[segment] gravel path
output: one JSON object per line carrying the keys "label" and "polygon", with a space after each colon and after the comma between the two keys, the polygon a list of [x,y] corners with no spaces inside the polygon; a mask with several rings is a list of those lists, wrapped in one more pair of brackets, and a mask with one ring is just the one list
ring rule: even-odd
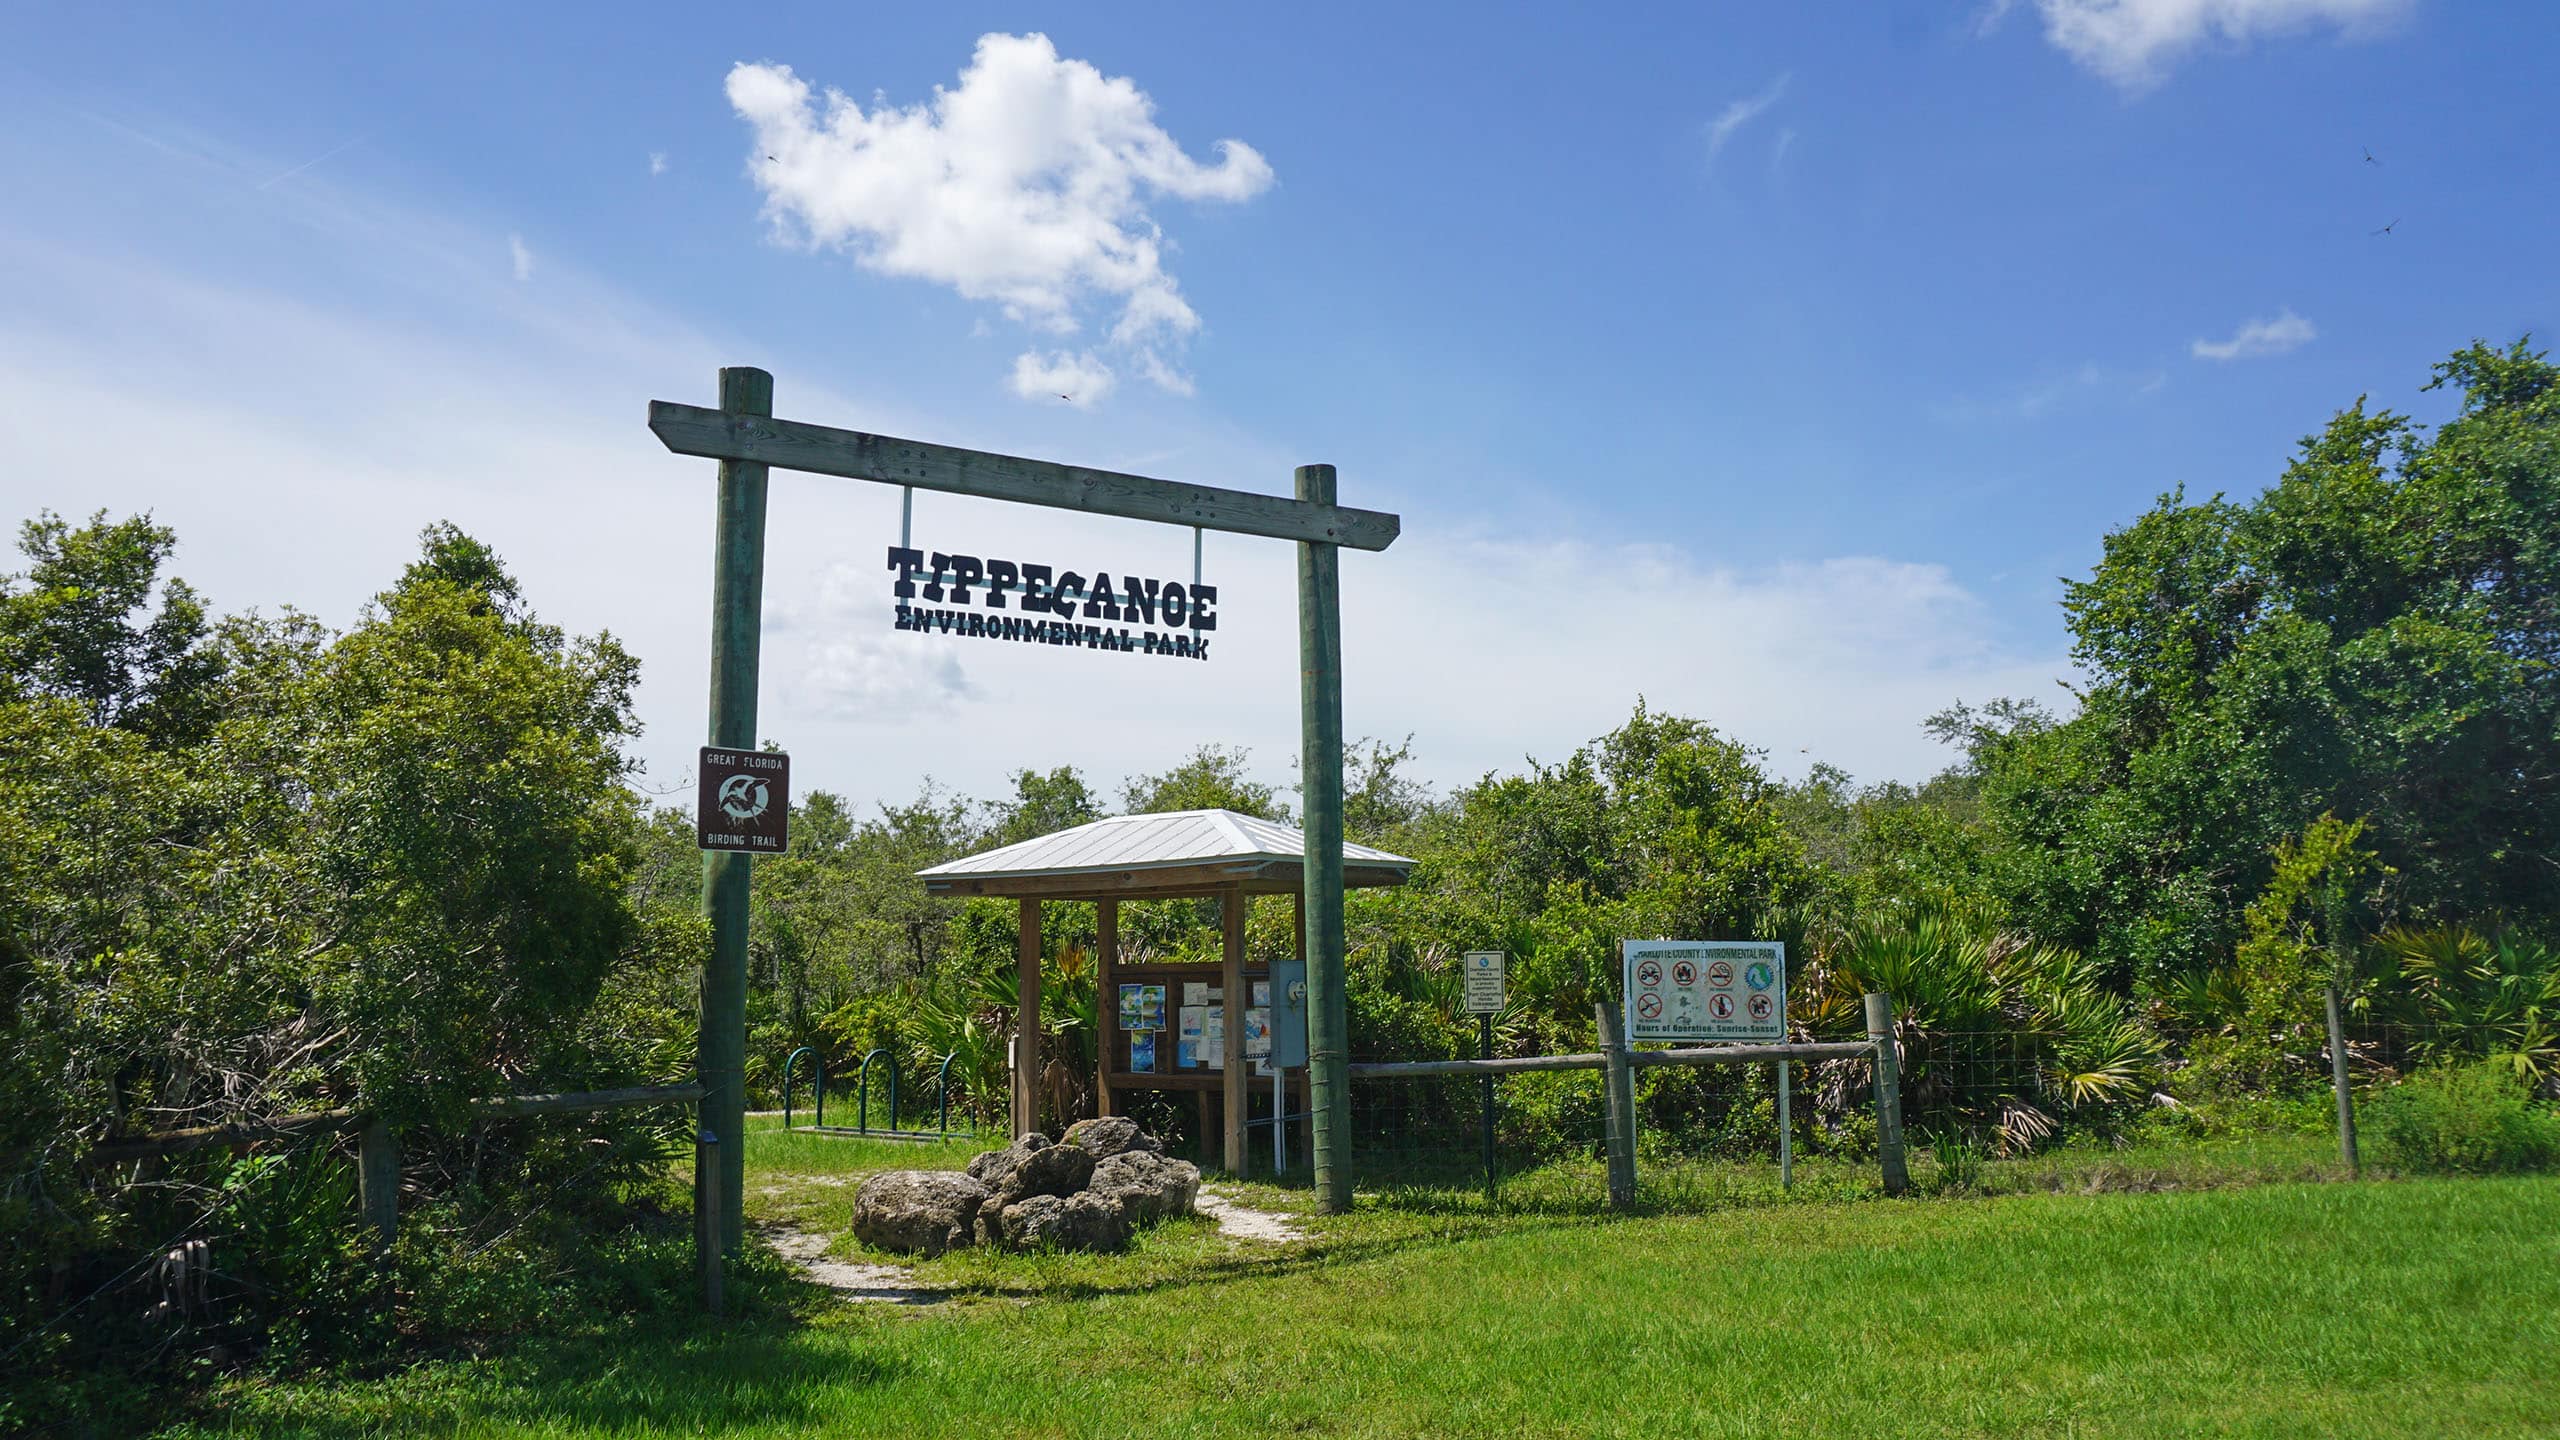
{"label": "gravel path", "polygon": [[944,1298],[942,1292],[915,1286],[913,1272],[898,1266],[844,1261],[828,1256],[826,1237],[777,1225],[766,1232],[777,1251],[812,1282],[831,1288],[848,1301],[901,1304],[931,1304]]}
{"label": "gravel path", "polygon": [[1245,1207],[1224,1194],[1204,1187],[1196,1201],[1197,1210],[1215,1219],[1222,1233],[1231,1237],[1274,1243],[1284,1243],[1303,1238],[1304,1232],[1292,1226],[1286,1216]]}

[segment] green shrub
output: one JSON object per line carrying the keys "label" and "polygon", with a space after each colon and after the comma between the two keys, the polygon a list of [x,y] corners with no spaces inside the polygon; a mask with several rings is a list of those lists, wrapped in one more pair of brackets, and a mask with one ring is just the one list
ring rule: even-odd
{"label": "green shrub", "polygon": [[2379,1096],[2368,1108],[2368,1124],[2380,1158],[2397,1168],[2416,1173],[2490,1173],[2533,1169],[2560,1164],[2560,1114],[2534,1104],[2513,1072],[2489,1063],[2424,1071]]}

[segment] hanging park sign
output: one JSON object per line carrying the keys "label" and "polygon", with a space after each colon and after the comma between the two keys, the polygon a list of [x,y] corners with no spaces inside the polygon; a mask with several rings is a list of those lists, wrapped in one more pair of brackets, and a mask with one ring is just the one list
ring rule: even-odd
{"label": "hanging park sign", "polygon": [[1208,658],[1209,633],[1217,629],[1217,586],[1096,571],[1091,575],[1041,564],[889,546],[886,567],[894,573],[895,630],[1201,660]]}
{"label": "hanging park sign", "polygon": [[777,854],[786,851],[789,811],[789,757],[783,753],[704,746],[700,749],[697,794],[697,838],[700,849]]}

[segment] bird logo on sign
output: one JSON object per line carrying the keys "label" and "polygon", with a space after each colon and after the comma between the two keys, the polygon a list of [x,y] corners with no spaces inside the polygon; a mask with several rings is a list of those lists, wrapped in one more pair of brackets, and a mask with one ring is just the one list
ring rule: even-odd
{"label": "bird logo on sign", "polygon": [[770,804],[769,789],[763,781],[752,775],[736,774],[726,778],[719,787],[716,799],[723,814],[736,821],[751,820],[763,814]]}

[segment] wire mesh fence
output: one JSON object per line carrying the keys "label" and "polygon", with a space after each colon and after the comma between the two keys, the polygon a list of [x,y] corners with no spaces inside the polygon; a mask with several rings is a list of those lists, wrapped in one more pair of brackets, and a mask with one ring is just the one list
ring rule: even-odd
{"label": "wire mesh fence", "polygon": [[[2141,1026],[2132,1039],[2016,1028],[1937,1030],[1906,1024],[1897,1029],[1901,1113],[1915,1183],[1936,1190],[2159,1188],[2254,1179],[2333,1178],[2349,1172],[2339,1148],[2326,1031],[2316,1023],[2258,1037],[2209,1027]],[[1874,1066],[1864,1058],[1791,1063],[1783,1083],[1776,1063],[1638,1069],[1634,1079],[1640,1197],[1654,1207],[1704,1206],[1785,1195],[1781,1154],[1800,1194],[1877,1188]],[[1603,1072],[1587,1070],[1480,1078],[1360,1079],[1351,1091],[1359,1185],[1415,1203],[1466,1206],[1474,1196],[1504,1208],[1598,1208],[1606,1132]],[[2390,1021],[2350,1019],[2345,1044],[2351,1086],[2363,1097],[2409,1073],[2415,1037]],[[1445,1057],[1358,1051],[1355,1064]],[[1485,1142],[1488,1090],[1493,1121],[1490,1156]]]}

